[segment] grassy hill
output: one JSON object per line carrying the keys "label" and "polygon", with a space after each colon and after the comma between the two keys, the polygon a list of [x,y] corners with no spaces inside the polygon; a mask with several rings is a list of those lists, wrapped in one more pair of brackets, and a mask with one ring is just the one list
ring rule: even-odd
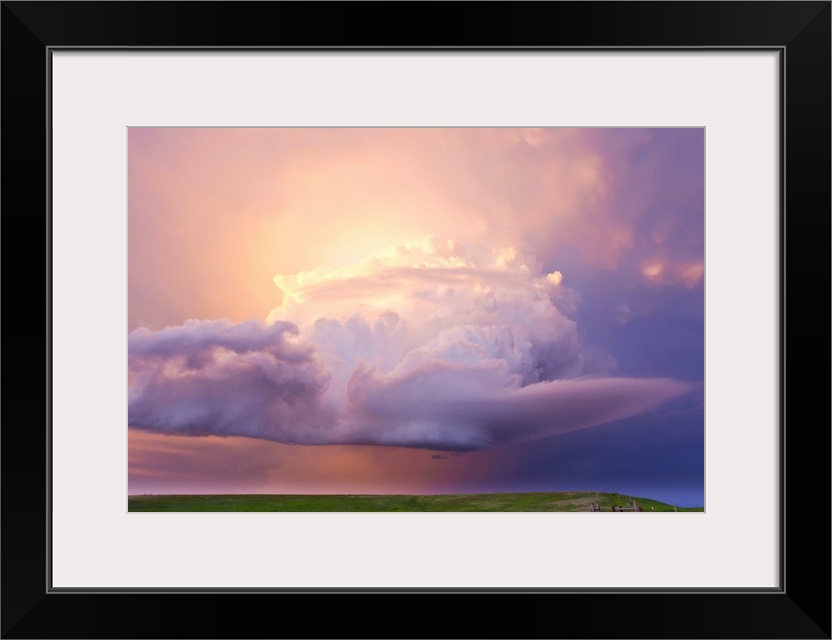
{"label": "grassy hill", "polygon": [[[633,499],[646,512],[674,512],[674,506],[652,500],[614,493],[584,492],[528,492],[521,493],[459,494],[437,495],[151,495],[129,496],[127,509],[131,512],[591,512],[591,503],[600,503],[602,512],[611,512],[613,507],[630,507]],[[704,511],[704,507],[688,508],[678,507],[679,512]]]}

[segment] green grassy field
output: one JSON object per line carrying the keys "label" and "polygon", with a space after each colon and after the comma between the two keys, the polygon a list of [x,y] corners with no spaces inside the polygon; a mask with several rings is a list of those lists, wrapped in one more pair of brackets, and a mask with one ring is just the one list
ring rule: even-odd
{"label": "green grassy field", "polygon": [[[631,506],[633,498],[644,512],[673,512],[675,507],[657,501],[614,493],[580,492],[531,492],[527,493],[458,494],[440,495],[152,495],[128,496],[128,512],[591,512],[591,503],[600,503],[603,512],[611,512],[612,506],[621,507]],[[704,511],[704,507],[688,508],[678,507],[679,512]]]}

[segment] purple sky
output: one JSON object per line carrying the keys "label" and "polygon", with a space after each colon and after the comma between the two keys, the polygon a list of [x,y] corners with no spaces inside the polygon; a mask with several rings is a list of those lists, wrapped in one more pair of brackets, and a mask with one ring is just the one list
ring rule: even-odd
{"label": "purple sky", "polygon": [[129,132],[129,493],[382,493],[579,490],[617,491],[683,505],[704,505],[704,131],[700,129],[135,129]]}

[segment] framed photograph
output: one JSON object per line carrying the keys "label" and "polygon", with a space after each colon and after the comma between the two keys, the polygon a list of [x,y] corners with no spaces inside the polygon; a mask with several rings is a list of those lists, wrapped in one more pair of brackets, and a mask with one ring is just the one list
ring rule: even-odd
{"label": "framed photograph", "polygon": [[[355,604],[379,602],[409,621],[402,635],[435,636],[437,623],[461,605],[511,604],[511,616],[459,625],[450,635],[525,637],[830,637],[829,554],[829,517],[829,382],[807,355],[828,352],[830,283],[830,3],[606,3],[552,3],[463,5],[419,5],[407,31],[375,31],[369,21],[415,8],[358,4],[308,5],[289,3],[4,3],[2,8],[5,351],[2,508],[2,637],[208,637],[398,635],[369,620],[355,620]],[[335,609],[312,627],[263,614],[301,600]],[[428,602],[440,611],[413,615]]]}

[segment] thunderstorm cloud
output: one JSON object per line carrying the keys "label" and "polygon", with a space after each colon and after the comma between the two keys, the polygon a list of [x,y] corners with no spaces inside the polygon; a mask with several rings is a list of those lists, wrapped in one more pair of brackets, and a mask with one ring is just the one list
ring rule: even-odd
{"label": "thunderstorm cloud", "polygon": [[426,237],[391,248],[348,267],[325,268],[274,277],[284,299],[264,322],[191,321],[155,332],[140,327],[128,339],[130,371],[129,427],[161,434],[239,436],[296,444],[366,444],[414,447],[448,452],[471,451],[505,443],[549,436],[641,415],[690,390],[689,384],[666,378],[625,378],[589,369],[578,332],[577,313],[581,300],[560,271],[544,272],[533,255],[512,246],[491,250],[476,245]]}

